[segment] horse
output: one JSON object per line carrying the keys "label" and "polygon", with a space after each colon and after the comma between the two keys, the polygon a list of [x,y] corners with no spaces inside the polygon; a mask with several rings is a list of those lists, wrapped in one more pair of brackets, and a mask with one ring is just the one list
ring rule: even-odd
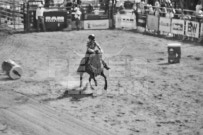
{"label": "horse", "polygon": [[[79,71],[80,77],[80,87],[82,87],[82,83],[83,75],[84,73],[88,73],[89,75],[89,81],[91,89],[94,89],[91,84],[91,80],[93,79],[95,83],[95,86],[97,86],[97,80],[94,78],[98,76],[99,75],[103,76],[105,81],[104,90],[107,90],[107,78],[104,73],[104,69],[102,61],[102,55],[101,51],[97,50],[97,51],[94,52],[96,53],[90,54],[90,55],[87,63],[83,64],[86,58],[83,58],[79,67],[77,71],[78,73]],[[85,69],[81,70],[81,68],[82,67]]]}

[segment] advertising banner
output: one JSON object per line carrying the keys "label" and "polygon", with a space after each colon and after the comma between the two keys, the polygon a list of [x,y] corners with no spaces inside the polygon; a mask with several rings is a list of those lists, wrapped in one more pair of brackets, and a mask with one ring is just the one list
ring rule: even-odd
{"label": "advertising banner", "polygon": [[159,29],[160,31],[170,33],[171,31],[171,19],[170,18],[160,17],[159,25]]}
{"label": "advertising banner", "polygon": [[199,38],[199,31],[200,27],[199,22],[191,21],[187,20],[186,22],[186,26],[185,35],[189,37]]}
{"label": "advertising banner", "polygon": [[43,0],[30,0],[29,2],[28,0],[29,9],[30,11],[35,10],[37,9],[38,5],[43,3]]}
{"label": "advertising banner", "polygon": [[121,27],[126,28],[132,29],[136,29],[136,22],[135,15],[133,14],[127,14],[125,15],[121,15]]}
{"label": "advertising banner", "polygon": [[147,19],[146,15],[138,14],[137,18],[138,16],[138,20],[137,24],[138,22],[137,26],[144,27],[145,29],[146,25],[146,19]]}
{"label": "advertising banner", "polygon": [[54,4],[62,4],[64,1],[65,0],[53,0]]}
{"label": "advertising banner", "polygon": [[46,29],[46,30],[50,31],[49,30],[51,31],[60,30],[66,27],[67,25],[67,13],[62,11],[50,11],[48,12],[44,12],[45,23]]}
{"label": "advertising banner", "polygon": [[84,29],[109,29],[109,20],[85,20],[84,23]]}
{"label": "advertising banner", "polygon": [[125,28],[132,29],[136,29],[136,18],[134,14],[118,14],[115,16],[115,20],[116,24],[115,23],[116,28]]}
{"label": "advertising banner", "polygon": [[173,34],[185,35],[184,34],[184,20],[174,19],[172,19],[172,25],[171,30]]}
{"label": "advertising banner", "polygon": [[147,18],[147,28],[151,30],[155,30],[158,31],[159,29],[158,25],[159,27],[159,20],[158,16],[150,15],[148,15]]}

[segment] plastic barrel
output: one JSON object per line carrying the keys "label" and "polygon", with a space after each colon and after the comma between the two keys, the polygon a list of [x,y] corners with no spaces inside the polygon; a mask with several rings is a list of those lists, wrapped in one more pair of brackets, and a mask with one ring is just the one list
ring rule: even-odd
{"label": "plastic barrel", "polygon": [[2,69],[6,74],[7,76],[8,74],[9,78],[14,79],[12,80],[20,79],[23,73],[23,71],[21,67],[13,61],[11,60],[6,60],[8,61],[4,61],[2,64]]}
{"label": "plastic barrel", "polygon": [[170,43],[172,44],[168,44],[168,63],[179,63],[180,62],[181,54],[181,44],[177,43]]}

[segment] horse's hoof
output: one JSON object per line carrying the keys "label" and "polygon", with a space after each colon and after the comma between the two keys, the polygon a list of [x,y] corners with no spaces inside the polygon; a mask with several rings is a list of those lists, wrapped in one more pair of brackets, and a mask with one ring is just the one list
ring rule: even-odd
{"label": "horse's hoof", "polygon": [[104,88],[104,90],[107,90],[107,88]]}

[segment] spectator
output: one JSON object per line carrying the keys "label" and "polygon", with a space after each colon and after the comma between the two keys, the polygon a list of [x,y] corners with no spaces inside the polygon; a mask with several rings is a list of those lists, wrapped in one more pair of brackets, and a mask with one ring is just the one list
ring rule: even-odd
{"label": "spectator", "polygon": [[75,22],[77,30],[80,30],[80,26],[81,14],[82,14],[79,8],[77,8],[75,14],[75,21],[77,22]]}
{"label": "spectator", "polygon": [[53,7],[55,5],[54,0],[45,0],[45,7]]}
{"label": "spectator", "polygon": [[148,4],[151,5],[153,5],[153,3],[154,5],[153,0],[148,0]]}
{"label": "spectator", "polygon": [[70,11],[73,4],[71,3],[73,2],[67,2],[66,5],[66,10],[69,11]]}
{"label": "spectator", "polygon": [[38,33],[40,28],[40,23],[42,26],[42,31],[45,31],[45,27],[44,18],[43,14],[45,9],[43,8],[42,4],[39,4],[37,9],[36,12],[37,28]]}
{"label": "spectator", "polygon": [[169,18],[173,18],[174,17],[174,13],[175,13],[173,9],[171,9],[167,12],[166,17]]}
{"label": "spectator", "polygon": [[171,8],[173,7],[171,0],[167,0],[168,7]]}
{"label": "spectator", "polygon": [[161,11],[160,16],[165,17],[167,13],[167,11],[166,7],[163,7]]}
{"label": "spectator", "polygon": [[173,18],[174,18],[175,10],[172,9],[170,12],[170,16],[168,17]]}
{"label": "spectator", "polygon": [[170,18],[170,12],[171,11],[167,12],[165,17],[168,18]]}
{"label": "spectator", "polygon": [[144,14],[145,10],[145,4],[144,0],[141,0],[140,5],[141,13]]}
{"label": "spectator", "polygon": [[166,0],[165,0],[160,3],[160,7],[167,7],[167,3]]}
{"label": "spectator", "polygon": [[88,13],[92,13],[93,9],[93,7],[91,3],[88,5],[88,10],[87,11]]}
{"label": "spectator", "polygon": [[149,13],[150,15],[154,15],[154,11],[152,5],[149,5]]}
{"label": "spectator", "polygon": [[105,14],[108,14],[109,8],[109,1],[111,0],[105,0]]}
{"label": "spectator", "polygon": [[155,16],[160,16],[160,12],[161,12],[160,8],[156,8],[155,11]]}
{"label": "spectator", "polygon": [[158,0],[156,0],[154,5],[155,7],[155,16],[159,16],[160,10],[160,4]]}
{"label": "spectator", "polygon": [[137,4],[136,1],[134,1],[133,8],[134,12],[137,8]]}
{"label": "spectator", "polygon": [[160,4],[158,0],[156,0],[155,3],[154,7],[155,6],[157,8],[161,7],[160,6]]}
{"label": "spectator", "polygon": [[176,19],[180,19],[180,18],[182,15],[183,14],[182,9],[179,8],[175,10],[174,17]]}
{"label": "spectator", "polygon": [[197,5],[196,6],[196,13],[197,15],[201,13],[202,7],[202,5],[200,1],[199,1]]}
{"label": "spectator", "polygon": [[73,10],[76,12],[79,7],[76,3],[75,5],[74,3]]}
{"label": "spectator", "polygon": [[121,2],[119,7],[119,11],[121,11],[125,9],[125,8],[122,2]]}
{"label": "spectator", "polygon": [[120,2],[120,0],[116,0],[116,6],[115,4],[116,9],[116,13],[119,12]]}
{"label": "spectator", "polygon": [[138,27],[138,21],[140,17],[141,11],[140,7],[140,3],[136,3],[136,6],[135,11],[134,9],[132,13],[134,13],[136,18],[136,27]]}
{"label": "spectator", "polygon": [[76,20],[75,19],[75,15],[77,7],[78,6],[73,3],[72,4],[73,4],[71,8],[71,13],[72,21]]}

